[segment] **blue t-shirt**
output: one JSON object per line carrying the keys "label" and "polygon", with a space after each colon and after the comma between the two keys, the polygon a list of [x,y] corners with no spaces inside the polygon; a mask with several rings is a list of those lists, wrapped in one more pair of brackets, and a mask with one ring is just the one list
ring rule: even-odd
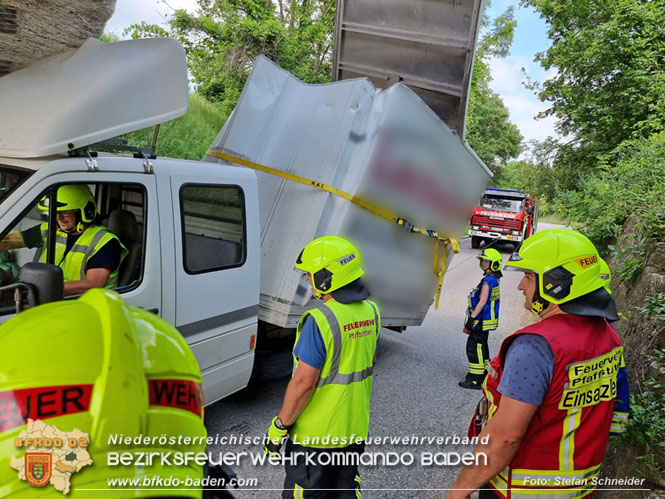
{"label": "blue t-shirt", "polygon": [[518,401],[536,405],[540,405],[552,380],[555,361],[554,355],[547,339],[542,336],[534,334],[522,334],[516,337],[507,349],[503,372],[498,388],[500,393]]}
{"label": "blue t-shirt", "polygon": [[303,362],[317,369],[321,369],[324,363],[326,356],[326,348],[320,331],[314,318],[310,315],[306,319],[297,343],[294,348],[293,352],[296,357]]}

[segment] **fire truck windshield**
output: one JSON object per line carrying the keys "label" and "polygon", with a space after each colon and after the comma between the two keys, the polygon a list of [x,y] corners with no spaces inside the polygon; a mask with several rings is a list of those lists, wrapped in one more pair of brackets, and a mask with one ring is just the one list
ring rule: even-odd
{"label": "fire truck windshield", "polygon": [[485,196],[482,205],[483,209],[520,213],[523,211],[524,199],[500,197]]}

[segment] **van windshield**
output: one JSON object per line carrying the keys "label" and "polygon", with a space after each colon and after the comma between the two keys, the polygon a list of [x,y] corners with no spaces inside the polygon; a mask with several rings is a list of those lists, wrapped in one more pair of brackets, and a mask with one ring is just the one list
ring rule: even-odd
{"label": "van windshield", "polygon": [[8,195],[35,171],[8,166],[0,164],[0,204],[4,199]]}
{"label": "van windshield", "polygon": [[483,203],[483,208],[500,211],[520,213],[523,211],[523,206],[524,200],[517,198],[509,198],[501,197],[485,196]]}

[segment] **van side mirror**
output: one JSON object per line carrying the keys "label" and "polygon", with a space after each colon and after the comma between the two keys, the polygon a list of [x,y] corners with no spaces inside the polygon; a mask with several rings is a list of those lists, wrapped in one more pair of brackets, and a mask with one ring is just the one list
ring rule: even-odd
{"label": "van side mirror", "polygon": [[30,262],[22,266],[19,279],[23,282],[33,286],[37,292],[36,303],[38,305],[55,301],[60,301],[64,299],[64,277],[62,269],[56,265],[34,262]]}
{"label": "van side mirror", "polygon": [[23,310],[54,301],[59,301],[64,299],[64,276],[61,267],[50,264],[30,262],[22,266],[18,282],[6,286],[0,287],[0,292],[5,291],[13,290],[17,314]]}
{"label": "van side mirror", "polygon": [[529,205],[527,208],[527,212],[528,214],[532,214],[534,210],[534,209],[533,205]]}

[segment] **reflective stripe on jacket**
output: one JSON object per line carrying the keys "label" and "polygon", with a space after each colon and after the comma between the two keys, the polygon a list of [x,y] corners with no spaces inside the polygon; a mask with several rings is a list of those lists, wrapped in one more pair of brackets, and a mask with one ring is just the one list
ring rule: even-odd
{"label": "reflective stripe on jacket", "polygon": [[[296,344],[300,336],[306,318],[311,315],[317,324],[326,348],[326,356],[314,391],[308,403],[298,417],[289,434],[291,440],[301,445],[318,448],[340,448],[366,439],[368,434],[373,365],[380,328],[380,317],[377,305],[368,300],[345,304],[329,299],[321,308],[308,311],[302,317],[297,327]],[[294,355],[296,368],[298,360]]]}
{"label": "reflective stripe on jacket", "polygon": [[598,475],[608,440],[617,388],[617,375],[623,362],[623,348],[616,332],[604,319],[565,314],[553,316],[518,331],[504,340],[499,353],[491,362],[483,388],[489,403],[488,418],[492,418],[500,405],[501,394],[498,390],[507,348],[518,334],[538,334],[547,339],[554,355],[555,362],[552,380],[541,404],[532,419],[516,453],[508,466],[488,483],[501,498],[545,496],[551,498],[572,498],[589,496],[596,487],[592,479]]}
{"label": "reflective stripe on jacket", "polygon": [[[118,266],[111,273],[105,287],[110,288],[117,286],[119,269],[122,262],[129,252],[118,238],[105,227],[101,225],[89,225],[79,237],[70,250],[66,253],[67,233],[57,229],[56,234],[55,254],[54,263],[62,268],[65,282],[82,280],[86,278],[88,260],[93,256],[105,245],[113,239],[117,240],[121,248],[121,256]],[[45,245],[48,229],[48,223],[42,223],[40,227],[44,243],[40,259],[41,263],[46,261],[46,252]]]}
{"label": "reflective stripe on jacket", "polygon": [[[490,274],[483,277],[479,284],[473,288],[468,297],[469,313],[473,312],[480,299],[483,283],[487,283],[489,287],[489,292],[488,299],[481,312],[477,318],[483,321],[482,331],[491,331],[497,329],[499,317],[500,299],[500,289],[499,280],[494,274]],[[474,321],[474,327],[476,327],[478,320]]]}

